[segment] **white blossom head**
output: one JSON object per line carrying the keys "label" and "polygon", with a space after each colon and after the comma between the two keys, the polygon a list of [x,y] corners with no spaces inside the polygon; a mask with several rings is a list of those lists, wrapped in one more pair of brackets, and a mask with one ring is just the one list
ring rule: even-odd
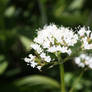
{"label": "white blossom head", "polygon": [[[82,44],[78,47],[80,48],[80,52],[83,52],[81,51],[92,49],[92,32],[88,29],[87,29],[84,27],[80,28],[78,32],[79,33],[76,33],[71,29],[70,28],[61,26],[62,27],[58,27],[54,24],[49,24],[51,25],[46,26],[48,25],[45,26],[41,29],[37,30],[37,35],[34,39],[32,44],[30,46],[34,51],[34,55],[30,54],[29,56],[24,59],[28,64],[29,65],[34,68],[35,67],[39,69],[40,70],[44,65],[49,63],[53,61],[54,63],[54,60],[58,60],[55,58],[58,58],[58,53],[62,54],[66,54],[67,57],[72,55],[73,53],[73,48],[77,49],[76,46],[77,43],[79,42]],[[79,65],[81,67],[85,67],[86,64],[89,67],[91,67],[92,64],[88,64],[89,60],[88,61],[84,58],[86,57],[87,58],[89,57],[84,54],[80,55],[80,57],[76,57],[75,59],[75,63]],[[52,53],[55,57],[53,60]],[[82,60],[83,62],[80,61]]]}
{"label": "white blossom head", "polygon": [[92,56],[90,56],[86,54],[80,54],[80,56],[79,57],[75,57],[74,62],[75,60],[75,63],[80,67],[84,67],[82,68],[87,67],[92,69]]}
{"label": "white blossom head", "polygon": [[45,26],[44,25],[43,29],[39,29],[37,32],[37,37],[35,37],[33,41],[34,43],[30,45],[33,50],[34,48],[34,50],[36,54],[35,56],[32,56],[32,54],[28,55],[30,56],[24,59],[25,61],[26,62],[31,65],[31,67],[35,68],[33,67],[35,67],[39,69],[41,69],[41,67],[45,64],[50,62],[54,60],[48,53],[51,53],[57,56],[57,54],[58,52],[62,54],[65,53],[68,55],[71,55],[72,51],[70,47],[75,45],[76,44],[78,39],[78,35],[73,32],[73,31],[66,27],[58,27],[54,24],[49,24],[51,25]]}
{"label": "white blossom head", "polygon": [[78,32],[79,37],[82,44],[82,49],[84,50],[88,50],[92,49],[92,33],[90,29],[89,30],[89,26],[88,28],[84,27],[80,28],[80,30]]}

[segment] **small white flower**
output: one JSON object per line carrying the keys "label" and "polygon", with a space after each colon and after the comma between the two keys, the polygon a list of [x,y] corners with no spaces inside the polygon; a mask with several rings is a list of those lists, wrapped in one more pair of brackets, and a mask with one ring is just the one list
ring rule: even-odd
{"label": "small white flower", "polygon": [[46,56],[48,57],[45,57],[45,61],[48,62],[52,61],[51,60],[50,56]]}
{"label": "small white flower", "polygon": [[31,44],[31,47],[38,52],[39,55],[42,51],[41,47],[39,46],[41,45],[35,44]]}
{"label": "small white flower", "polygon": [[89,36],[91,32],[92,31],[88,30],[86,32],[88,38]]}
{"label": "small white flower", "polygon": [[24,58],[24,61],[28,63],[30,62],[30,59],[28,58]]}
{"label": "small white flower", "polygon": [[81,53],[80,58],[85,59],[86,55],[84,54],[82,54]]}
{"label": "small white flower", "polygon": [[40,55],[41,58],[45,58],[46,56],[46,54],[42,52]]}
{"label": "small white flower", "polygon": [[75,63],[78,64],[80,64],[81,61],[79,57],[76,57],[75,59]]}
{"label": "small white flower", "polygon": [[78,33],[80,36],[84,36],[86,32],[85,27],[82,27],[78,32]]}
{"label": "small white flower", "polygon": [[42,52],[40,55],[41,58],[47,62],[50,62],[51,60],[50,56],[46,56],[46,55],[47,54]]}
{"label": "small white flower", "polygon": [[90,35],[90,39],[92,40],[92,32]]}
{"label": "small white flower", "polygon": [[31,67],[34,67],[32,68],[36,67],[37,63],[33,61],[31,63]]}
{"label": "small white flower", "polygon": [[32,60],[36,59],[34,58],[36,57],[31,54],[29,54],[29,58]]}
{"label": "small white flower", "polygon": [[66,53],[68,48],[63,46],[60,50],[62,53]]}
{"label": "small white flower", "polygon": [[85,56],[85,60],[89,61],[90,59],[90,57],[89,56]]}
{"label": "small white flower", "polygon": [[89,64],[89,68],[91,68],[92,70],[92,64]]}
{"label": "small white flower", "polygon": [[37,66],[37,69],[41,70],[41,66]]}
{"label": "small white flower", "polygon": [[85,67],[85,64],[84,63],[80,63],[79,66],[83,68]]}
{"label": "small white flower", "polygon": [[54,46],[53,46],[48,49],[49,50],[47,51],[52,53],[57,51],[57,48]]}
{"label": "small white flower", "polygon": [[71,55],[72,52],[71,49],[68,49],[67,52],[68,55]]}

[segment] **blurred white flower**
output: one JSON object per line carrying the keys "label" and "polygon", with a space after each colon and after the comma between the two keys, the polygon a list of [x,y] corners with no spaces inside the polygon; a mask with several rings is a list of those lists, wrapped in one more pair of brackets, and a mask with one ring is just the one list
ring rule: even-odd
{"label": "blurred white flower", "polygon": [[29,54],[29,57],[31,60],[32,61],[35,59],[35,58],[36,57],[31,54]]}
{"label": "blurred white flower", "polygon": [[28,59],[27,57],[25,58],[24,59],[25,62],[30,63],[33,61],[35,61],[35,56],[34,56],[31,54],[30,53]]}
{"label": "blurred white flower", "polygon": [[48,62],[52,61],[51,60],[50,56],[46,56],[46,54],[45,53],[41,53],[40,56],[44,61]]}
{"label": "blurred white flower", "polygon": [[40,55],[41,58],[45,58],[46,57],[46,53],[43,53],[43,51]]}
{"label": "blurred white flower", "polygon": [[76,57],[75,59],[75,63],[78,64],[80,64],[81,61],[79,57]]}
{"label": "blurred white flower", "polygon": [[46,56],[45,59],[46,62],[50,62],[51,60],[50,56]]}
{"label": "blurred white flower", "polygon": [[80,30],[78,32],[78,33],[80,36],[84,36],[86,32],[86,31],[85,27],[84,27],[80,28]]}
{"label": "blurred white flower", "polygon": [[40,45],[39,45],[35,43],[36,44],[31,44],[31,48],[32,48],[37,51],[37,53],[41,54],[40,53],[44,50],[41,49]]}
{"label": "blurred white flower", "polygon": [[34,67],[32,68],[36,67],[37,63],[34,61],[31,62],[31,67]]}
{"label": "blurred white flower", "polygon": [[[88,29],[88,30],[85,27],[82,27],[78,32],[79,35],[80,37],[80,40],[82,42],[82,44],[83,45],[82,47],[84,50],[87,50],[87,49],[89,50],[89,49],[92,49],[92,42],[91,41],[92,41],[92,33],[91,30]],[[91,43],[90,42],[91,42]]]}
{"label": "blurred white flower", "polygon": [[37,69],[40,70],[41,70],[41,66],[37,66]]}
{"label": "blurred white flower", "polygon": [[24,61],[28,63],[32,60],[26,57],[25,59],[24,57]]}
{"label": "blurred white flower", "polygon": [[80,67],[85,67],[86,66],[92,69],[92,57],[87,55],[88,54],[81,54],[80,56],[75,58],[74,60],[76,64]]}

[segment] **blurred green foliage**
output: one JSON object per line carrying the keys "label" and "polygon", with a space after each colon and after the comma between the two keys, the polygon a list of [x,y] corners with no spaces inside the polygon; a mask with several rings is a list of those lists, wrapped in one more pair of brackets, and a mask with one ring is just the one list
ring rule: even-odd
{"label": "blurred green foliage", "polygon": [[[79,25],[83,26],[83,25],[92,27],[92,1],[90,0],[0,0],[0,92],[49,92],[59,92],[59,81],[60,83],[59,75],[58,66],[56,66],[51,69],[44,69],[41,72],[35,69],[32,69],[29,65],[28,67],[23,60],[24,56],[30,52],[30,44],[32,40],[36,35],[36,29],[43,26],[44,24],[55,23],[59,25],[69,26],[73,28]],[[71,65],[71,61],[67,63],[65,63],[65,72],[66,70],[65,79],[67,92],[68,92],[72,85],[73,85],[73,81],[77,78],[81,70],[73,63]],[[76,86],[76,91],[73,92],[92,92],[92,71],[88,70],[84,75]]]}

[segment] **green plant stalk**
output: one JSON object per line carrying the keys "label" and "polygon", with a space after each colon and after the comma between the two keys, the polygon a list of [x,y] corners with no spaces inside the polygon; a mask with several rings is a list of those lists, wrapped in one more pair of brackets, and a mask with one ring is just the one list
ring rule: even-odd
{"label": "green plant stalk", "polygon": [[61,85],[61,92],[65,92],[65,88],[64,75],[64,68],[63,64],[60,64],[60,73]]}
{"label": "green plant stalk", "polygon": [[65,88],[64,75],[64,66],[65,65],[61,64],[62,58],[61,60],[61,56],[58,57],[59,65],[60,73],[60,77],[61,83],[60,92],[65,92]]}
{"label": "green plant stalk", "polygon": [[73,85],[69,92],[74,92],[76,84],[78,83],[86,70],[86,67],[80,74],[78,78],[77,78],[73,84]]}

